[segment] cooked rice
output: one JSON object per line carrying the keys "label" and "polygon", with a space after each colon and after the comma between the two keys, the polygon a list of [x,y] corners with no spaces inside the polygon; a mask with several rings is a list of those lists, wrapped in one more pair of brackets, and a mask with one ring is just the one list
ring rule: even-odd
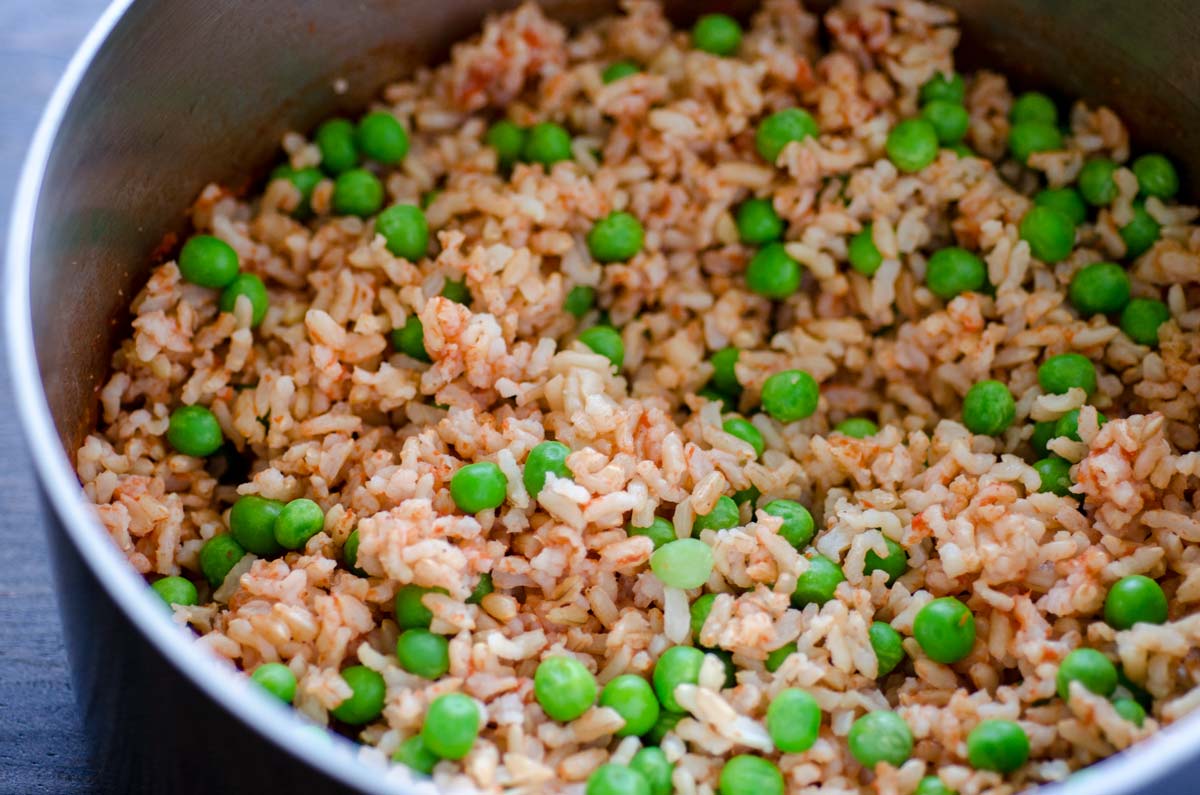
{"label": "cooked rice", "polygon": [[[737,59],[695,52],[651,0],[625,0],[623,13],[570,34],[530,4],[491,20],[444,65],[388,87],[380,103],[412,130],[412,152],[385,177],[389,200],[414,203],[429,189],[442,190],[427,211],[439,253],[416,264],[390,255],[368,221],[330,215],[330,180],[314,191],[315,221],[300,224],[285,213],[299,197],[285,180],[250,200],[210,185],[192,208],[195,229],[222,237],[270,287],[271,310],[252,331],[248,303],[222,315],[215,292],[183,282],[174,261],[158,266],[133,304],[133,327],[100,394],[101,424],[78,451],[78,472],[106,528],[139,573],[200,579],[201,605],[174,610],[210,651],[243,670],[283,660],[299,677],[296,708],[318,725],[349,692],[338,669],[360,663],[382,672],[388,685],[385,713],[359,737],[386,755],[419,729],[430,699],[462,690],[486,708],[487,726],[466,760],[437,764],[435,782],[503,792],[583,791],[580,783],[604,761],[629,759],[640,741],[613,737],[621,717],[598,707],[566,726],[548,720],[532,695],[532,673],[542,657],[570,653],[605,681],[625,672],[647,674],[669,644],[690,641],[731,651],[739,673],[731,689],[716,658],[676,696],[690,712],[663,741],[679,793],[711,793],[724,756],[752,751],[776,759],[794,793],[910,793],[932,771],[963,795],[1001,795],[1064,777],[1178,719],[1200,703],[1200,544],[1198,431],[1200,378],[1200,232],[1196,209],[1149,200],[1146,208],[1164,225],[1162,239],[1131,266],[1135,296],[1165,296],[1172,313],[1155,351],[1134,343],[1104,317],[1083,320],[1065,304],[1066,283],[1083,264],[1125,255],[1117,227],[1128,219],[1137,181],[1121,169],[1118,201],[1081,227],[1075,252],[1054,267],[1035,260],[1016,230],[1041,171],[1052,186],[1072,180],[1086,155],[1129,159],[1128,133],[1111,110],[1075,103],[1065,151],[1035,155],[1028,170],[1004,159],[1012,94],[1003,76],[982,71],[968,78],[971,158],[945,151],[919,174],[901,175],[881,151],[890,126],[917,111],[917,89],[937,71],[951,71],[958,34],[951,11],[916,1],[847,3],[824,16],[830,49],[818,47],[819,20],[793,0],[768,0],[752,21]],[[700,534],[717,556],[707,590],[719,595],[699,638],[690,638],[685,593],[663,587],[649,570],[650,540],[623,531],[664,515],[682,537],[719,496],[749,488],[809,505],[818,521],[814,548],[842,564],[848,580],[827,605],[793,609],[788,596],[808,562],[777,535],[778,521],[742,507],[742,527]],[[326,528],[301,550],[270,561],[247,556],[215,592],[197,576],[199,547],[227,527],[229,505],[244,494],[316,500],[327,512]],[[784,368],[807,369],[822,385],[819,411],[787,426],[756,413],[768,449],[759,461],[721,429],[720,405],[695,396],[712,375],[708,352],[737,344],[742,409],[755,408],[764,378]],[[1096,362],[1100,388],[1080,418],[1081,442],[1057,441],[1084,501],[1041,492],[1029,460],[1031,425],[1084,405],[1084,394],[1042,395],[1035,369],[1047,356],[1071,350]],[[746,290],[732,209],[751,195],[772,196],[806,274],[801,292],[776,306]],[[1152,716],[1139,731],[1077,684],[1069,706],[1054,696],[1057,662],[1081,644],[1102,650],[1155,698]],[[447,589],[424,600],[450,641],[450,675],[431,683],[399,668],[391,598],[407,582]],[[193,402],[211,407],[231,443],[253,463],[244,483],[228,484],[164,442],[170,409]],[[490,120],[505,116],[523,125],[556,119],[575,133],[575,161],[498,173],[495,153],[480,142]],[[949,667],[927,659],[911,635],[915,612],[934,597],[955,594],[974,609],[979,637],[969,658]],[[862,770],[844,741],[855,716],[891,705],[914,730],[915,754],[899,769]],[[808,689],[826,712],[819,742],[804,754],[775,754],[761,720],[770,697],[789,686]],[[1031,762],[1007,778],[968,767],[964,738],[982,718],[1017,719],[1032,741]],[[1156,577],[1170,598],[1170,622],[1116,631],[1098,619],[1108,585],[1133,572]],[[995,296],[967,292],[944,305],[922,285],[927,254],[955,240],[984,256]],[[600,312],[576,322],[561,306],[573,285],[592,285],[627,347],[621,374],[574,339]],[[959,423],[962,395],[982,378],[1000,378],[1017,398],[1017,420],[999,439],[972,435]],[[509,496],[501,509],[463,517],[448,494],[450,474],[471,461],[495,461],[508,476]],[[644,221],[647,244],[630,262],[598,266],[583,240],[595,218],[626,208]],[[755,154],[752,129],[767,112],[797,105],[813,111],[822,136],[787,146],[773,169]],[[572,480],[552,478],[536,501],[524,490],[519,469],[531,447],[550,437],[569,445]],[[911,661],[880,680],[866,628],[879,619],[899,630]],[[846,266],[848,239],[870,220],[885,263],[871,279]],[[911,568],[893,585],[863,570],[867,551],[885,552],[884,536],[907,547]],[[386,335],[415,314],[422,320],[431,366],[391,351]],[[866,413],[883,429],[863,441],[830,432],[837,421]],[[599,69],[620,57],[643,62],[643,73],[604,86]],[[320,161],[315,145],[293,132],[283,142],[295,167]],[[341,545],[357,526],[364,579],[341,565]],[[465,278],[474,299],[469,308],[438,297],[445,280]],[[475,606],[464,602],[482,572],[491,572],[497,590]],[[763,667],[766,653],[794,641],[799,649],[772,675]]]}

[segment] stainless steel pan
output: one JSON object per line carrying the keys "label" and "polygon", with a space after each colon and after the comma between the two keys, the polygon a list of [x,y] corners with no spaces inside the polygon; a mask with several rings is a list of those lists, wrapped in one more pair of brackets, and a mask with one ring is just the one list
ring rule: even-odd
{"label": "stainless steel pan", "polygon": [[[49,105],[28,155],[13,213],[5,281],[7,348],[20,413],[45,498],[75,685],[103,777],[116,793],[402,792],[403,788],[356,760],[352,746],[308,729],[237,676],[196,652],[105,535],[88,509],[69,460],[96,409],[95,389],[103,380],[126,306],[141,285],[165,234],[183,230],[183,211],[206,182],[243,180],[272,161],[283,130],[308,128],[328,113],[363,106],[384,82],[445,53],[450,43],[476,30],[485,13],[509,5],[478,0],[317,2],[313,0],[171,0],[167,2],[116,0],[75,55]],[[1174,155],[1194,186],[1200,174],[1200,32],[1193,0],[959,0],[967,36],[959,58],[1004,69],[1035,86],[1111,104],[1129,121],[1136,140]],[[1200,719],[1198,713],[1132,750],[1073,778],[1061,791],[1092,795],[1200,791]],[[576,23],[612,9],[604,0],[548,0],[547,7],[557,18]],[[685,2],[667,2],[680,21],[716,7],[744,13],[748,3]]]}

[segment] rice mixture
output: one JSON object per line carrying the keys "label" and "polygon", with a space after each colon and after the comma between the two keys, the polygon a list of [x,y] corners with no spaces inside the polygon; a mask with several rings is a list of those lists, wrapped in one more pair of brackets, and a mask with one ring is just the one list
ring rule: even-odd
{"label": "rice mixture", "polygon": [[1174,203],[1179,178],[1166,158],[1136,153],[1111,110],[1014,92],[997,73],[955,74],[953,12],[913,0],[849,2],[818,19],[794,0],[768,0],[745,27],[717,15],[676,31],[652,1],[626,0],[622,13],[570,34],[531,4],[491,20],[445,64],[389,87],[371,114],[284,138],[287,160],[258,197],[209,186],[191,211],[197,235],[150,276],[100,399],[102,420],[78,452],[78,472],[110,535],[209,652],[231,662],[313,721],[358,739],[384,775],[492,792],[683,793],[1009,793],[1065,777],[1177,720],[1200,703],[1200,522],[1197,518],[1200,256],[1196,209]]}

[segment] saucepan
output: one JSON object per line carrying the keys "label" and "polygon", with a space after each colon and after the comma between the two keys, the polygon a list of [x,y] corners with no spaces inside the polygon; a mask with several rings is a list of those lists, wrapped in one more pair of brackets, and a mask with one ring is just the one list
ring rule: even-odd
{"label": "saucepan", "polygon": [[[86,37],[49,103],[28,155],[14,208],[5,281],[7,349],[19,411],[42,491],[75,690],[102,779],[114,793],[402,792],[404,788],[358,758],[351,744],[306,725],[192,646],[105,534],[87,504],[69,457],[91,423],[114,344],[126,331],[123,313],[156,259],[185,227],[185,210],[204,184],[215,181],[239,187],[246,174],[264,174],[286,129],[307,129],[330,113],[361,109],[383,84],[445,54],[450,43],[476,30],[486,14],[512,5],[481,0],[356,0],[347,3],[324,0],[136,0],[116,0]],[[958,0],[966,39],[959,55],[1004,70],[1029,86],[1110,104],[1128,121],[1134,138],[1175,157],[1194,186],[1200,178],[1200,32],[1189,0]],[[1194,792],[1200,773],[1199,713],[1058,787],[1060,791],[1103,795]],[[547,13],[571,25],[614,10],[606,0],[546,0]],[[721,10],[746,15],[750,3],[667,1],[668,9],[681,25],[702,12]]]}

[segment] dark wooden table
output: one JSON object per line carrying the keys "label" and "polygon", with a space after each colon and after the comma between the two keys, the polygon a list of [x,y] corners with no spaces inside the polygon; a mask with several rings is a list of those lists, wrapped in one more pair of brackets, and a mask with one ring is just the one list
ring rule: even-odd
{"label": "dark wooden table", "polygon": [[[6,367],[0,361],[0,446],[6,462],[0,469],[0,793],[16,795],[84,795],[98,792],[88,761],[69,680],[36,493],[22,439],[12,411],[12,396]],[[104,7],[104,0],[0,0],[0,216],[6,227],[13,188],[28,142],[45,102],[75,47]]]}

